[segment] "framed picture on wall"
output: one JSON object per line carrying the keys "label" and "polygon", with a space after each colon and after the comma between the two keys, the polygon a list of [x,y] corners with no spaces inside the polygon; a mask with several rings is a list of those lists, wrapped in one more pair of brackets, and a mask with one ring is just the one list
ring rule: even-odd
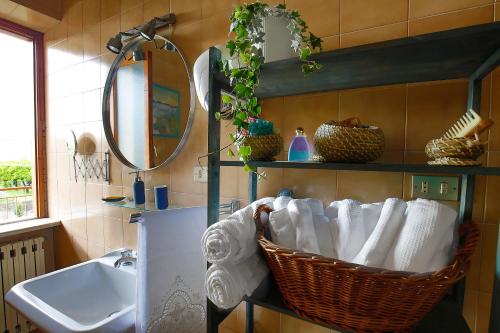
{"label": "framed picture on wall", "polygon": [[180,95],[179,91],[154,83],[152,85],[152,118],[153,135],[157,137],[170,138],[179,138],[180,128]]}

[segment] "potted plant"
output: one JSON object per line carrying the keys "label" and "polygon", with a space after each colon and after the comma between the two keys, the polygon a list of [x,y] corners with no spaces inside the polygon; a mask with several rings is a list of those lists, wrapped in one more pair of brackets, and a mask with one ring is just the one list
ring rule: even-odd
{"label": "potted plant", "polygon": [[[230,134],[231,143],[237,147],[237,153],[245,165],[245,170],[252,173],[256,169],[248,164],[252,155],[252,149],[245,137],[249,135],[250,123],[254,124],[260,118],[262,109],[261,105],[255,96],[255,91],[259,83],[260,69],[264,62],[263,44],[265,39],[264,19],[269,18],[280,18],[284,19],[290,32],[290,46],[300,59],[303,73],[306,75],[320,69],[321,65],[308,58],[314,51],[321,51],[322,40],[309,32],[305,21],[301,19],[299,12],[295,10],[287,10],[285,4],[280,4],[273,7],[261,2],[257,2],[249,4],[244,4],[236,7],[230,17],[231,24],[230,32],[234,34],[234,39],[229,40],[226,45],[230,58],[221,61],[220,67],[229,79],[233,89],[233,96],[227,95],[222,96],[223,104],[231,104],[233,109],[232,122],[235,126],[235,133]],[[228,146],[227,155],[232,157],[237,154]],[[215,116],[220,119],[221,115],[218,111]]]}

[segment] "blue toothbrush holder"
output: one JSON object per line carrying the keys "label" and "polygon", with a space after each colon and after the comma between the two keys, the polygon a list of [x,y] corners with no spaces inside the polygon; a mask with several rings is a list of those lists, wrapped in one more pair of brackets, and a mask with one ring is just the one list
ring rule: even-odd
{"label": "blue toothbrush holder", "polygon": [[155,199],[155,203],[156,209],[161,210],[167,209],[168,207],[168,187],[165,185],[158,185],[154,187]]}

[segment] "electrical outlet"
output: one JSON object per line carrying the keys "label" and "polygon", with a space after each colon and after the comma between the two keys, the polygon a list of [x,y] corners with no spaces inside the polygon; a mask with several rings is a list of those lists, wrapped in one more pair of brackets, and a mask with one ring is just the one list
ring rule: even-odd
{"label": "electrical outlet", "polygon": [[421,198],[439,200],[457,201],[459,196],[459,177],[444,177],[440,176],[418,175],[414,175],[412,178],[412,198]]}
{"label": "electrical outlet", "polygon": [[208,175],[207,171],[208,171],[207,167],[197,166],[195,166],[193,170],[194,182],[205,183],[207,183],[207,179]]}

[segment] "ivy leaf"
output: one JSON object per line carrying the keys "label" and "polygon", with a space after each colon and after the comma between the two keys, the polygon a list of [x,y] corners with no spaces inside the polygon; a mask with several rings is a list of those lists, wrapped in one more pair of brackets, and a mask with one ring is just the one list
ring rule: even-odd
{"label": "ivy leaf", "polygon": [[226,48],[229,50],[229,54],[232,58],[233,57],[236,47],[236,45],[234,41],[233,40],[229,40],[226,44]]}
{"label": "ivy leaf", "polygon": [[222,95],[222,99],[223,103],[228,104],[232,102],[233,100],[231,96],[227,95]]}
{"label": "ivy leaf", "polygon": [[237,111],[235,118],[240,120],[242,121],[246,121],[248,117],[246,113],[242,111],[238,112]]}
{"label": "ivy leaf", "polygon": [[300,60],[305,60],[309,57],[311,53],[311,49],[308,47],[302,47],[304,48],[300,48],[299,54]]}
{"label": "ivy leaf", "polygon": [[250,156],[251,152],[251,147],[246,145],[243,145],[239,147],[239,152],[241,157],[246,158]]}
{"label": "ivy leaf", "polygon": [[256,168],[245,163],[245,164],[243,168],[244,171],[249,173],[251,172],[255,172],[256,170]]}
{"label": "ivy leaf", "polygon": [[231,148],[228,148],[227,152],[227,156],[231,158],[234,157],[235,157],[235,155],[233,151],[232,152]]}
{"label": "ivy leaf", "polygon": [[215,115],[215,119],[218,121],[220,121],[221,117],[221,113],[220,112],[216,112]]}

